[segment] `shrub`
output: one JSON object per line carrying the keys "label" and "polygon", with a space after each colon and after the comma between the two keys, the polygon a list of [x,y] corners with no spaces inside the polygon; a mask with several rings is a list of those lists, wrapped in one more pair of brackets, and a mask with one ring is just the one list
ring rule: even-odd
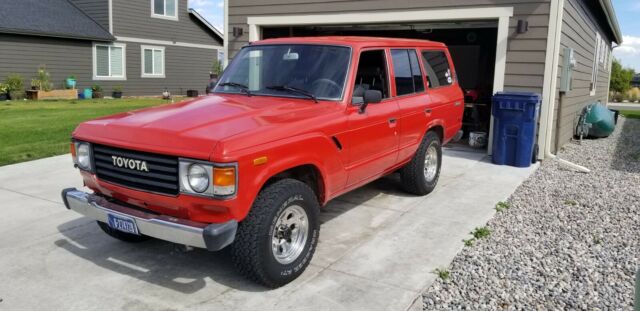
{"label": "shrub", "polygon": [[103,90],[101,86],[97,84],[94,84],[92,87],[93,92],[102,92]]}
{"label": "shrub", "polygon": [[24,91],[23,77],[18,74],[9,74],[4,83],[7,87],[7,91],[10,92],[20,92]]}
{"label": "shrub", "polygon": [[122,92],[122,87],[121,85],[117,85],[113,87],[113,92]]}
{"label": "shrub", "polygon": [[50,81],[51,78],[49,73],[46,71],[46,67],[45,65],[41,65],[38,70],[37,73],[37,78],[31,80],[31,86],[36,88],[37,90],[50,91],[53,87],[52,83]]}
{"label": "shrub", "polygon": [[3,94],[8,93],[9,89],[8,91],[8,86],[6,84],[0,83],[0,94]]}
{"label": "shrub", "polygon": [[613,97],[613,101],[619,103],[623,101],[624,99],[624,98],[623,94],[620,93],[616,93]]}

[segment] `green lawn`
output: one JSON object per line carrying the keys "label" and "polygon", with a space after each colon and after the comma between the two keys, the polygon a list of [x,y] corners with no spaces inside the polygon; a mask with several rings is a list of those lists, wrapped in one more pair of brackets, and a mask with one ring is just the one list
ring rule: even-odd
{"label": "green lawn", "polygon": [[156,99],[127,99],[109,100],[50,101],[14,101],[0,102],[0,166],[20,162],[68,153],[71,132],[81,122],[98,117],[141,108],[165,104],[166,100]]}
{"label": "green lawn", "polygon": [[640,119],[640,111],[620,111],[620,114],[628,118]]}

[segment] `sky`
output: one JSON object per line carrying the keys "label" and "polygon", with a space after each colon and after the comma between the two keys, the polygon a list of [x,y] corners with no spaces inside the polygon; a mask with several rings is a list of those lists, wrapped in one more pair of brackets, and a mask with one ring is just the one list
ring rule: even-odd
{"label": "sky", "polygon": [[[613,2],[621,29],[624,37],[622,45],[614,49],[614,56],[619,59],[626,66],[634,68],[636,72],[640,73],[640,0],[613,0]],[[189,0],[189,7],[195,9],[208,20],[208,21],[222,32],[224,27],[224,4],[223,0]]]}
{"label": "sky", "polygon": [[200,14],[206,18],[209,22],[219,30],[223,33],[224,23],[224,0],[189,0],[188,3],[189,8],[193,8]]}
{"label": "sky", "polygon": [[640,73],[640,0],[613,0],[614,7],[617,15],[621,30],[623,34],[623,42],[621,46],[614,49],[613,57],[620,59],[623,65],[633,68],[636,72]]}

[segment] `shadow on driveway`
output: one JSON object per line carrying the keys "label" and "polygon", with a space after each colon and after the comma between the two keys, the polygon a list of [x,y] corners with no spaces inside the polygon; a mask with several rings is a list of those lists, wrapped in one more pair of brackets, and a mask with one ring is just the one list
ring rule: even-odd
{"label": "shadow on driveway", "polygon": [[[186,252],[183,246],[155,239],[139,243],[126,243],[110,237],[101,231],[97,224],[84,217],[60,225],[56,228],[66,238],[55,241],[55,245],[102,268],[162,287],[186,294],[194,293],[206,287],[206,278],[227,287],[246,292],[263,292],[269,289],[248,281],[239,274],[232,264],[229,247],[217,252],[212,252],[196,248]],[[351,203],[346,205],[330,203],[322,209],[320,216],[322,224],[326,223],[382,193],[399,196],[410,196],[400,190],[399,177],[392,175],[373,182],[367,186],[340,197],[344,201]]]}

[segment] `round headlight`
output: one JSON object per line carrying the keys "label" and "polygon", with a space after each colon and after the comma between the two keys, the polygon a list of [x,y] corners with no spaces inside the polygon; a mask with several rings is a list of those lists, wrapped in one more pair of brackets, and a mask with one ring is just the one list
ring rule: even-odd
{"label": "round headlight", "polygon": [[83,143],[79,144],[78,143],[77,152],[77,162],[78,166],[84,169],[91,169],[90,149],[88,144]]}
{"label": "round headlight", "polygon": [[209,187],[209,175],[207,171],[203,166],[196,164],[192,164],[188,170],[188,176],[187,174],[189,185],[192,190],[198,193],[202,193],[206,191]]}

